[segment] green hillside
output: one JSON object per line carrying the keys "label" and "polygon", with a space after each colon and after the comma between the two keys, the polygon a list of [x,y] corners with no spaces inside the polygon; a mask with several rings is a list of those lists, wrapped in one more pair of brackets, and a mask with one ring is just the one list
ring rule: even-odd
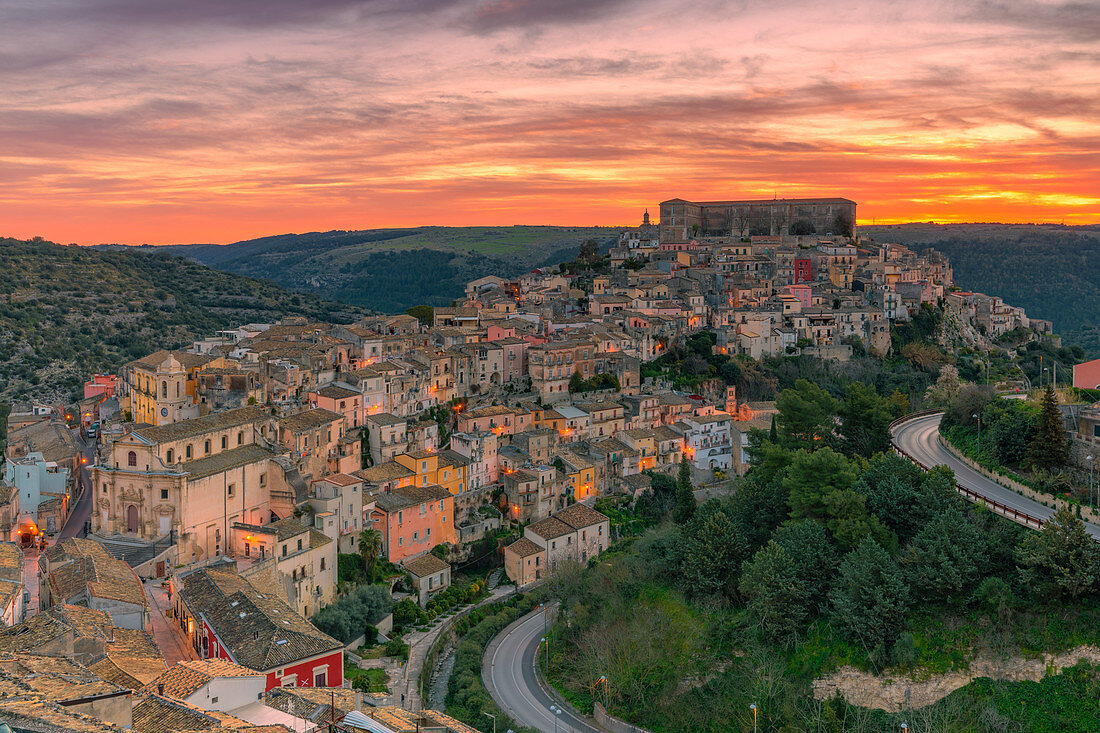
{"label": "green hillside", "polygon": [[1024,308],[1029,316],[1051,320],[1066,342],[1079,343],[1092,356],[1100,356],[1100,226],[1074,227],[1051,225],[960,224],[955,225],[908,224],[897,226],[859,227],[859,233],[873,236],[877,241],[902,243],[920,249],[932,247],[945,254],[952,264],[955,281],[960,287],[1002,297],[1007,302]]}
{"label": "green hillside", "polygon": [[31,397],[71,397],[90,373],[115,370],[122,364],[158,349],[180,347],[217,330],[255,321],[269,321],[292,315],[347,322],[361,316],[362,309],[304,294],[289,292],[272,283],[221,272],[154,248],[119,248],[103,251],[75,246],[64,246],[37,239],[28,241],[0,237],[0,401]]}
{"label": "green hillside", "polygon": [[598,227],[513,226],[509,227],[431,227],[353,231],[337,231],[279,235],[224,245],[180,245],[163,248],[219,269],[244,275],[270,279],[287,288],[319,293],[349,303],[384,311],[400,311],[417,304],[443,305],[460,296],[467,281],[492,274],[510,278],[531,268],[572,259],[583,240],[595,238],[605,250],[618,237],[618,228]]}

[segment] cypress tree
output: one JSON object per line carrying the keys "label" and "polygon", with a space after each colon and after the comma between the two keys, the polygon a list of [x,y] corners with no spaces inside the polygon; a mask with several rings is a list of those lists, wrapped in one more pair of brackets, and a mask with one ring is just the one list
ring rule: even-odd
{"label": "cypress tree", "polygon": [[674,520],[681,524],[687,523],[695,516],[696,504],[691,481],[690,465],[683,453],[681,455],[676,493],[676,502],[674,510]]}
{"label": "cypress tree", "polygon": [[1066,463],[1068,447],[1060,410],[1058,408],[1057,398],[1052,385],[1048,385],[1041,401],[1041,409],[1036,429],[1027,449],[1027,461],[1033,468],[1048,470],[1062,466]]}

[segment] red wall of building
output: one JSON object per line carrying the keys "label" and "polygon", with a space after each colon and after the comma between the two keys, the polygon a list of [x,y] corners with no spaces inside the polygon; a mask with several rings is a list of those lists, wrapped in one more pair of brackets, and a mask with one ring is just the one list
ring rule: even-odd
{"label": "red wall of building", "polygon": [[1073,366],[1073,381],[1075,387],[1090,389],[1094,389],[1100,386],[1100,359],[1099,359]]}
{"label": "red wall of building", "polygon": [[[265,691],[282,686],[282,678],[297,674],[296,687],[313,687],[314,672],[317,667],[328,665],[326,687],[341,687],[343,683],[343,650],[341,649],[326,655],[310,658],[289,666],[278,668],[283,671],[283,677],[277,677],[274,670],[268,670]],[[209,625],[204,620],[203,631],[207,638],[208,650],[215,651],[218,658],[235,661],[224,648]]]}
{"label": "red wall of building", "polygon": [[274,669],[267,673],[266,691],[282,685],[282,679],[291,675],[297,675],[295,686],[300,687],[312,687],[314,679],[314,669],[328,664],[326,687],[341,687],[343,683],[343,650],[339,650],[327,655],[314,658],[283,668],[283,678],[276,677]]}
{"label": "red wall of building", "polygon": [[812,261],[809,259],[801,258],[793,260],[794,272],[794,283],[813,281],[812,268]]}

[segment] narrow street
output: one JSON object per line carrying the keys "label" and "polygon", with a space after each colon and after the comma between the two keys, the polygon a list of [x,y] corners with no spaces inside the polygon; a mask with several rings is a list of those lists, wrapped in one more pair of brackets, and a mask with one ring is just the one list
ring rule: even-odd
{"label": "narrow street", "polygon": [[166,616],[164,612],[172,607],[166,591],[157,580],[144,583],[144,589],[150,605],[151,631],[169,667],[181,661],[197,659],[198,655],[187,641],[182,631],[172,618]]}
{"label": "narrow street", "polygon": [[84,442],[80,437],[79,430],[74,430],[74,435],[82,445],[81,454],[87,461],[80,464],[74,484],[74,503],[69,516],[56,539],[64,539],[83,535],[85,523],[90,519],[93,493],[90,486],[90,473],[89,469],[93,462],[95,441]]}

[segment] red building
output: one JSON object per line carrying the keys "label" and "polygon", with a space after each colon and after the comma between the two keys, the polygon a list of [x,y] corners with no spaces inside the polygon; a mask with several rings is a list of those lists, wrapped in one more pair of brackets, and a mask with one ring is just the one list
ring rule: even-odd
{"label": "red building", "polygon": [[1086,389],[1100,389],[1100,359],[1090,361],[1078,364],[1073,367],[1073,386]]}
{"label": "red building", "polygon": [[232,569],[204,568],[181,577],[172,578],[172,589],[176,596],[176,618],[201,658],[226,659],[266,675],[266,690],[278,687],[339,687],[343,685],[343,644],[320,631],[276,595],[258,589]]}
{"label": "red building", "polygon": [[115,395],[117,376],[112,374],[94,374],[90,380],[84,384],[84,399],[102,395],[105,399],[109,399]]}
{"label": "red building", "polygon": [[807,258],[799,258],[793,260],[794,276],[794,283],[814,281],[812,261]]}

